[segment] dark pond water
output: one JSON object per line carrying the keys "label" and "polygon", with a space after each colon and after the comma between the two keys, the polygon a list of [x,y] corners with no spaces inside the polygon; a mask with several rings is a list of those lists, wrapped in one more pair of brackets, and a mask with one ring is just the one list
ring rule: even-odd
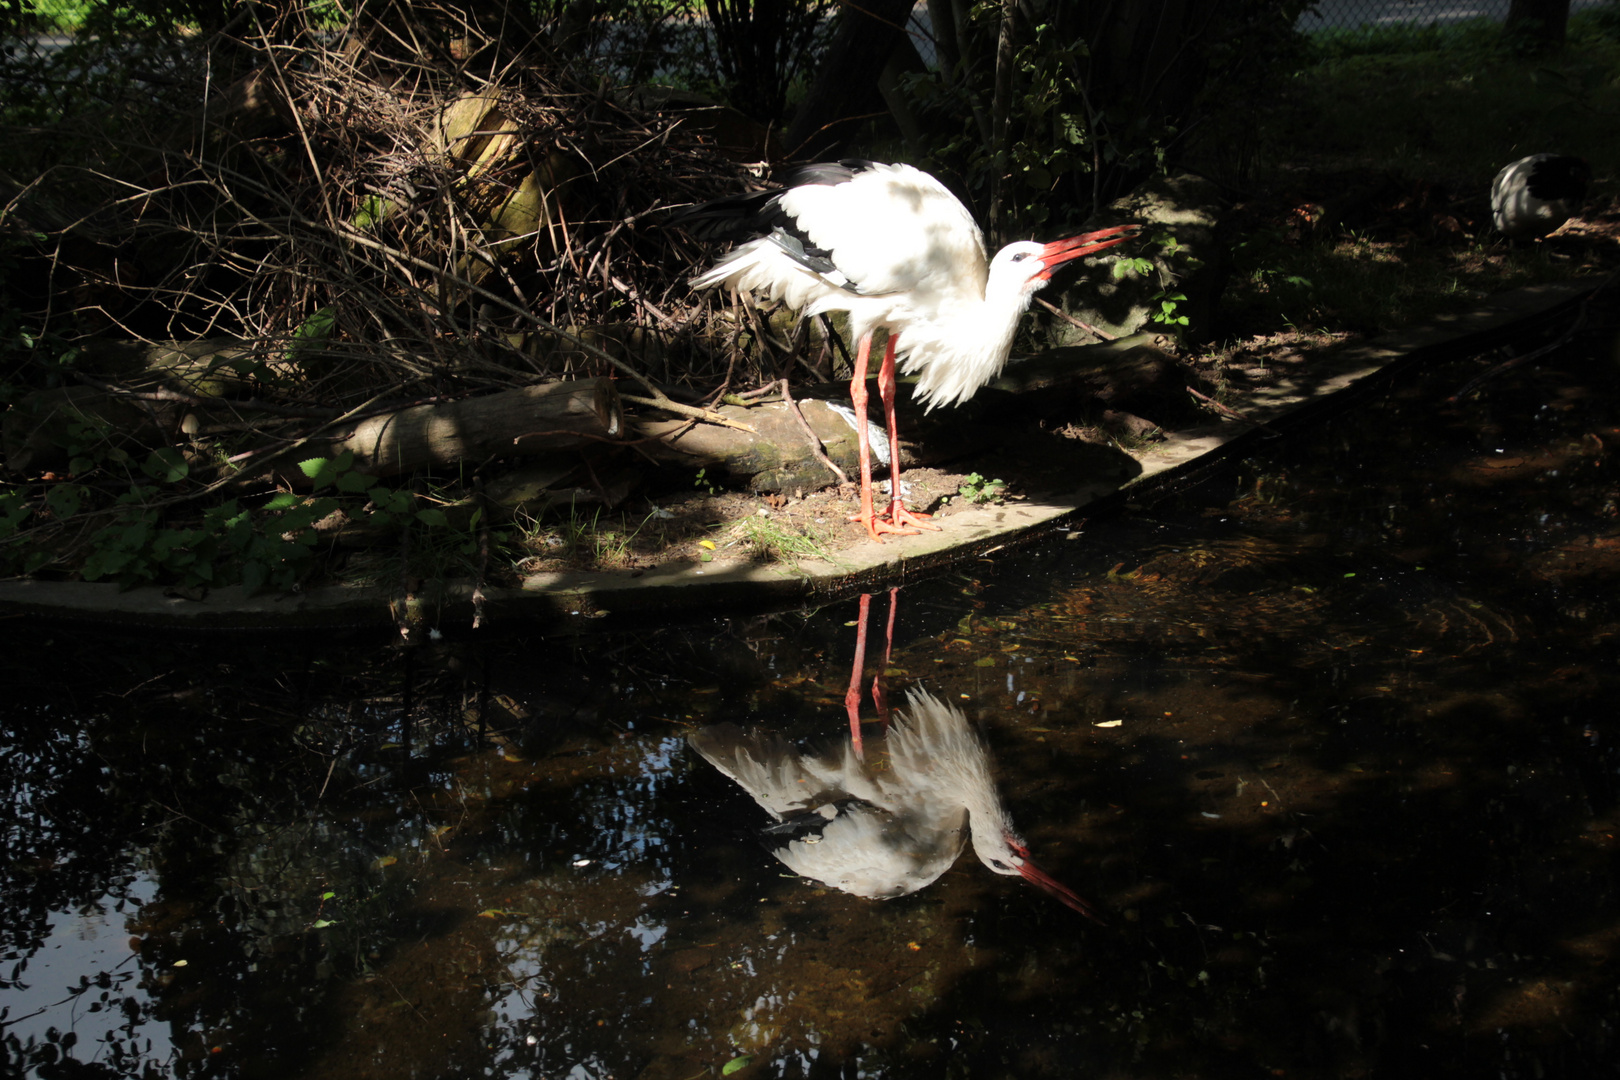
{"label": "dark pond water", "polygon": [[857,606],[671,627],[612,627],[613,620],[411,649],[340,634],[182,641],[6,623],[0,1013],[8,1074],[35,1077],[649,1077],[743,1077],[1596,1076],[1620,1073],[1620,751],[1620,374],[1611,330],[1450,405],[1443,398],[1486,361],[1436,370],[1291,437],[1265,440],[1203,479],[1022,552],[996,554],[900,590],[887,663],[888,593],[873,597],[865,677],[882,676],[893,704],[920,686],[969,717],[994,756],[999,797],[1042,867],[1099,908],[1106,927],[965,853],[937,882],[898,900],[865,900],[794,876],[757,838],[768,816],[746,793],[687,747],[687,734],[716,721],[759,726],[809,745],[843,739]]}

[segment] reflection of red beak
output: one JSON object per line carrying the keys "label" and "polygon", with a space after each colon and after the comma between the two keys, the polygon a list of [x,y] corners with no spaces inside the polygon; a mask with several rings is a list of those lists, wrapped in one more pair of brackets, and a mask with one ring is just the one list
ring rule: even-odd
{"label": "reflection of red beak", "polygon": [[1025,858],[1017,868],[1025,880],[1049,893],[1067,906],[1098,923],[1106,925],[1104,921],[1089,904],[1067,887],[1046,874]]}
{"label": "reflection of red beak", "polygon": [[1087,233],[1046,244],[1040,257],[1046,267],[1035,276],[1042,280],[1049,279],[1053,270],[1062,263],[1100,251],[1132,239],[1136,236],[1139,225],[1128,224]]}

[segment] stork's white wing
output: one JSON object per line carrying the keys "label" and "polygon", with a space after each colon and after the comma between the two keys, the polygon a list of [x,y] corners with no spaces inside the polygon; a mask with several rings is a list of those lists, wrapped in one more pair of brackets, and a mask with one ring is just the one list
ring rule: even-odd
{"label": "stork's white wing", "polygon": [[777,858],[798,874],[860,897],[887,899],[915,892],[940,877],[955,862],[966,842],[966,812],[959,807],[942,819],[923,819],[907,814],[896,815],[870,805],[857,805],[838,815],[814,841],[796,840],[774,851]]}
{"label": "stork's white wing", "polygon": [[762,732],[746,732],[731,724],[721,724],[693,731],[688,736],[688,744],[714,766],[740,786],[777,820],[812,811],[843,796],[842,792],[827,792],[819,778],[804,767],[804,760],[785,739]]}
{"label": "stork's white wing", "polygon": [[805,184],[785,192],[779,205],[818,248],[828,251],[834,264],[864,295],[905,293],[910,304],[922,311],[941,310],[966,300],[983,300],[987,272],[986,252],[981,232],[962,203],[935,178],[908,165],[877,165],[840,184]]}

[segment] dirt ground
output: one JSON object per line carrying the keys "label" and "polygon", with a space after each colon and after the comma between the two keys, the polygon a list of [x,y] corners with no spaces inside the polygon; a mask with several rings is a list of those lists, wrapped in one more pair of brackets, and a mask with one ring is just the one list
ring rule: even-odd
{"label": "dirt ground", "polygon": [[[841,552],[866,541],[865,530],[849,519],[858,504],[854,485],[797,494],[757,493],[717,488],[700,480],[691,486],[645,486],[611,508],[593,508],[586,522],[548,520],[527,535],[512,567],[516,576],[545,571],[595,569],[645,569],[672,561],[691,562],[748,557],[764,562],[817,558],[836,562]],[[1551,237],[1528,248],[1475,240],[1480,207],[1414,204],[1397,188],[1390,188],[1356,212],[1356,246],[1361,256],[1397,278],[1434,278],[1438,268],[1454,267],[1473,287],[1453,303],[1460,310],[1492,292],[1528,284],[1523,269],[1532,260],[1541,281],[1620,271],[1620,201],[1609,195]],[[904,470],[908,506],[931,513],[944,527],[966,504],[1058,496],[1073,488],[1078,478],[1116,469],[1125,478],[1132,455],[1150,447],[1163,431],[1055,423],[1047,419],[958,459],[941,447],[926,447],[928,464]],[[1197,402],[1180,417],[1201,423],[1242,414],[1245,398],[1310,365],[1324,351],[1392,327],[1335,325],[1331,310],[1309,326],[1281,324],[1240,269],[1229,283],[1222,304],[1224,325],[1215,342],[1195,345],[1164,335],[1155,344],[1183,366],[1189,385],[1206,390],[1220,405]],[[1235,230],[1277,229],[1301,244],[1328,244],[1333,240],[1302,234],[1297,224],[1310,218],[1295,196],[1283,192],[1234,207]],[[1332,201],[1317,185],[1317,200]]]}

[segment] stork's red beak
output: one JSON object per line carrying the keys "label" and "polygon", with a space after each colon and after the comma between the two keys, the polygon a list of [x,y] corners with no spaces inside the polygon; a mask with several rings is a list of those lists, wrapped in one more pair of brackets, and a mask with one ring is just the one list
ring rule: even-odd
{"label": "stork's red beak", "polygon": [[1139,226],[1128,224],[1082,234],[1046,244],[1040,257],[1046,267],[1036,276],[1043,280],[1048,279],[1055,268],[1065,262],[1097,252],[1132,239],[1136,236]]}
{"label": "stork's red beak", "polygon": [[1046,874],[1025,858],[1018,866],[1018,870],[1025,880],[1047,892],[1072,909],[1100,924],[1106,924],[1100,915],[1085,901],[1066,886]]}

